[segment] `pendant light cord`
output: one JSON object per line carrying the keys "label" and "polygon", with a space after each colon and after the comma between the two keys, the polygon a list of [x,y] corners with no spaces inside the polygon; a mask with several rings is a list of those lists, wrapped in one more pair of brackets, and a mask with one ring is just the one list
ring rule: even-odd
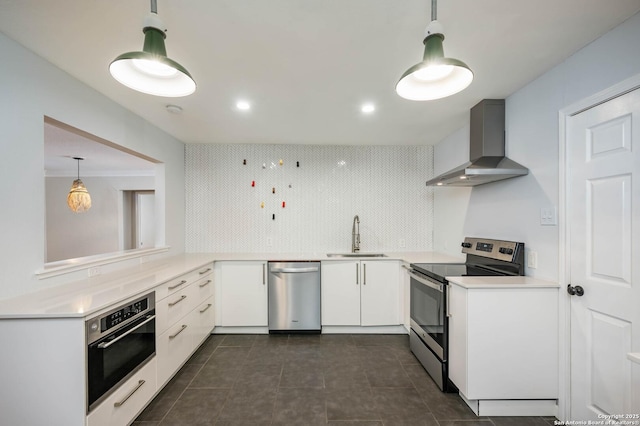
{"label": "pendant light cord", "polygon": [[77,170],[78,180],[80,179],[79,176],[79,165],[80,159],[77,159]]}
{"label": "pendant light cord", "polygon": [[[433,21],[437,20],[437,0],[432,0],[431,3],[431,21]],[[151,0],[153,1],[155,0]]]}

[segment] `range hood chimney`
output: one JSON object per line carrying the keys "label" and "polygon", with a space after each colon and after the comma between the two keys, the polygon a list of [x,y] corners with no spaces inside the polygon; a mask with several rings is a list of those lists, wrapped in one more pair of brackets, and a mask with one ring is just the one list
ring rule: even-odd
{"label": "range hood chimney", "polygon": [[505,156],[505,101],[501,99],[484,99],[471,109],[470,116],[470,161],[460,166],[438,176],[426,182],[426,186],[473,186],[529,174],[528,169]]}

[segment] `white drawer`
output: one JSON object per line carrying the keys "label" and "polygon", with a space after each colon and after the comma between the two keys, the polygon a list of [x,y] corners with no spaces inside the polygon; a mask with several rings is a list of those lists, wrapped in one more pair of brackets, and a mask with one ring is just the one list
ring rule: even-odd
{"label": "white drawer", "polygon": [[126,426],[132,422],[154,396],[157,388],[156,375],[156,358],[154,357],[104,401],[88,414],[87,419],[87,426]]}
{"label": "white drawer", "polygon": [[197,313],[196,330],[194,334],[195,340],[195,345],[198,346],[210,335],[215,325],[215,319],[214,298],[212,295],[210,298],[204,301],[201,305],[196,308]]}
{"label": "white drawer", "polygon": [[197,318],[199,311],[194,309],[190,313],[175,324],[171,326],[163,333],[156,336],[156,345],[158,369],[158,383],[162,386],[182,365],[194,350],[196,348]]}
{"label": "white drawer", "polygon": [[199,287],[195,284],[191,284],[172,294],[156,303],[156,334],[164,333],[170,327],[178,322],[190,312],[199,304],[201,299],[197,297]]}
{"label": "white drawer", "polygon": [[206,277],[212,274],[213,270],[212,264],[207,264],[207,265],[164,283],[156,287],[156,301],[160,300],[198,280]]}
{"label": "white drawer", "polygon": [[207,299],[214,294],[214,284],[212,275],[207,275],[197,281],[194,285],[197,289],[197,299],[200,303]]}

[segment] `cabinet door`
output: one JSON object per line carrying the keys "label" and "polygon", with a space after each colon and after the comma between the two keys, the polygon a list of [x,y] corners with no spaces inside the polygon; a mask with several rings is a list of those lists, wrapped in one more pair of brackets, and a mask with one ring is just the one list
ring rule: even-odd
{"label": "cabinet door", "polygon": [[459,389],[463,395],[468,395],[467,338],[468,331],[467,326],[467,290],[456,285],[448,284],[447,290],[449,313],[448,321],[449,327],[449,376],[451,380]]}
{"label": "cabinet door", "polygon": [[322,325],[333,326],[360,326],[360,262],[356,261],[323,261],[321,265],[321,311]]}
{"label": "cabinet door", "polygon": [[221,326],[268,326],[268,313],[267,309],[268,299],[266,262],[242,261],[244,262],[225,262],[220,264],[221,288],[221,299],[219,304],[221,312]]}
{"label": "cabinet door", "polygon": [[399,285],[399,262],[395,261],[361,261],[361,268],[362,281],[361,292],[361,326],[397,325],[402,323],[399,313],[400,296]]}

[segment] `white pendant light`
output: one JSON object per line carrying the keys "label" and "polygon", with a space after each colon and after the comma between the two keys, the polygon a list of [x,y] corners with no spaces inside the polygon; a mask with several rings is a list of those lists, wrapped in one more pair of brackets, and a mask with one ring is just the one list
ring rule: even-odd
{"label": "white pendant light", "polygon": [[402,76],[396,85],[396,91],[398,95],[406,99],[419,101],[440,99],[457,93],[469,86],[473,79],[473,73],[465,63],[456,59],[444,57],[443,43],[444,38],[442,25],[437,20],[437,0],[432,0],[431,13],[431,21],[425,31],[424,43],[425,47],[423,61],[409,68]]}
{"label": "white pendant light", "polygon": [[73,183],[67,197],[67,203],[72,212],[81,213],[85,212],[91,208],[91,198],[89,193],[80,178],[79,173],[79,165],[81,160],[85,159],[81,157],[73,157],[78,163],[78,177]]}
{"label": "white pendant light", "polygon": [[164,40],[166,36],[163,22],[158,18],[156,0],[151,0],[151,12],[144,21],[143,30],[145,37],[142,51],[124,53],[120,55],[110,64],[109,69],[112,76],[123,85],[140,92],[152,95],[168,97],[180,97],[192,94],[196,88],[196,83],[186,69],[178,63],[167,57]]}

